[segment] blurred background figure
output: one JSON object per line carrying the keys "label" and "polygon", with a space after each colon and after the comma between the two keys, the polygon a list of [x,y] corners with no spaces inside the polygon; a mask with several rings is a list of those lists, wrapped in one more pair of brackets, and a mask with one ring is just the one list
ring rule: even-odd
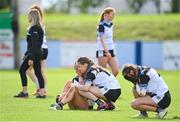
{"label": "blurred background figure", "polygon": [[[41,47],[43,52],[42,55],[41,66],[41,70],[45,83],[45,93],[47,90],[47,79],[45,73],[45,62],[47,58],[48,54],[48,49],[45,33],[45,26],[42,28],[44,29],[44,33],[43,42]],[[38,97],[40,89],[39,88],[38,80],[36,76],[33,71],[33,69],[31,66],[26,72],[27,74],[35,84],[36,86],[36,90],[33,94],[33,95],[37,95]],[[31,9],[36,9],[40,14],[41,20],[43,23],[43,19],[44,17],[42,9],[37,5],[34,5],[29,8]]]}
{"label": "blurred background figure", "polygon": [[98,35],[97,39],[97,43],[98,47],[96,52],[96,56],[98,59],[98,64],[104,68],[107,68],[107,64],[109,65],[111,69],[114,76],[116,77],[118,74],[118,70],[119,70],[117,62],[115,58],[114,46],[113,39],[113,24],[112,22],[114,18],[115,14],[115,9],[110,7],[108,7],[104,9],[101,15],[101,18],[99,24],[97,28],[97,35]]}
{"label": "blurred background figure", "polygon": [[19,94],[14,96],[14,97],[21,98],[26,98],[29,96],[27,90],[27,82],[26,71],[31,67],[33,67],[39,84],[39,92],[36,98],[44,98],[46,97],[44,89],[44,81],[41,70],[41,61],[43,53],[41,49],[41,45],[43,44],[44,32],[40,14],[37,9],[30,9],[28,13],[28,17],[29,27],[27,34],[27,50],[23,59],[23,61],[20,67],[19,71],[21,78],[22,86],[22,90]]}

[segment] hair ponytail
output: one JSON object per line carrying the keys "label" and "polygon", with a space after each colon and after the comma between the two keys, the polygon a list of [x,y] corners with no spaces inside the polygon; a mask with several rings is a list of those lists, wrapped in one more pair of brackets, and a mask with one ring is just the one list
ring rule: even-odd
{"label": "hair ponytail", "polygon": [[77,61],[78,63],[84,65],[85,63],[92,66],[94,64],[93,61],[92,62],[89,58],[85,57],[80,57]]}
{"label": "hair ponytail", "polygon": [[42,25],[41,21],[42,23],[39,11],[35,9],[30,9],[29,14],[28,12],[29,16],[31,16],[32,19],[31,26],[36,25],[38,25],[42,27]]}
{"label": "hair ponytail", "polygon": [[111,7],[108,7],[104,9],[100,17],[100,22],[104,20],[104,16],[105,14],[109,14],[110,12],[114,12],[115,14],[115,9]]}

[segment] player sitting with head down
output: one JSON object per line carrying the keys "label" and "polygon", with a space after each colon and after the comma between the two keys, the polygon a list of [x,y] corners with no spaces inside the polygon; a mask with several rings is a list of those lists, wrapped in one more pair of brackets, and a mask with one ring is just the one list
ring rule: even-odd
{"label": "player sitting with head down", "polygon": [[[88,99],[80,95],[75,86],[75,84],[84,84],[84,82],[82,78],[78,76],[72,79],[74,80],[71,81],[67,81],[65,85],[64,89],[62,93],[56,97],[56,103],[51,105],[51,110],[62,110],[64,105],[67,104],[68,104],[69,108],[72,109],[79,109],[84,110],[93,109],[94,102],[93,104],[92,100],[88,100]],[[75,69],[77,74],[78,74],[80,73],[76,70],[76,66],[74,67]]]}
{"label": "player sitting with head down", "polygon": [[132,108],[140,111],[139,117],[148,117],[148,115],[146,111],[150,111],[157,112],[157,117],[160,118],[164,118],[164,117],[167,113],[167,112],[166,108],[170,105],[171,99],[167,84],[165,82],[159,74],[152,68],[147,67],[143,66],[140,66],[132,64],[125,64],[122,69],[122,75],[123,75],[125,79],[133,83],[134,84],[133,91],[133,92],[135,99],[132,103],[131,106]]}
{"label": "player sitting with head down", "polygon": [[[98,107],[98,110],[111,110],[115,109],[115,107],[113,103],[114,102],[118,99],[121,93],[121,89],[119,84],[114,75],[110,73],[105,69],[101,67],[94,64],[91,60],[86,57],[81,57],[76,61],[77,71],[78,71],[80,76],[83,77],[85,84],[76,84],[75,86],[78,90],[79,94],[87,98],[92,100],[97,103]],[[106,102],[101,101],[101,99],[105,101]]]}

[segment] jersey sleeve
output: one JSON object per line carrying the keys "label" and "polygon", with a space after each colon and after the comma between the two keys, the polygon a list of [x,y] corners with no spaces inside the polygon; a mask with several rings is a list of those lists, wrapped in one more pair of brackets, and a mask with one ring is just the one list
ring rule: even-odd
{"label": "jersey sleeve", "polygon": [[150,77],[148,76],[146,71],[141,71],[141,73],[139,77],[140,79],[140,83],[143,84],[148,84],[148,83],[150,79]]}
{"label": "jersey sleeve", "polygon": [[92,71],[88,72],[85,80],[85,84],[93,85],[91,84],[93,84],[93,80],[94,80],[96,76],[96,72],[95,71]]}
{"label": "jersey sleeve", "polygon": [[140,81],[140,85],[141,91],[140,90],[141,94],[146,95],[148,83],[150,79],[150,77],[148,76],[146,71],[144,70],[142,71],[141,72],[141,73],[139,77]]}
{"label": "jersey sleeve", "polygon": [[98,36],[102,36],[104,33],[105,29],[103,25],[101,24],[99,25],[97,31],[98,29]]}
{"label": "jersey sleeve", "polygon": [[72,84],[73,83],[79,82],[79,78],[78,77],[74,77],[72,80]]}
{"label": "jersey sleeve", "polygon": [[30,28],[30,32],[29,30],[31,36],[32,46],[29,51],[30,53],[30,58],[31,60],[35,59],[35,55],[38,51],[39,50],[41,49],[42,42],[43,42],[42,38],[43,36],[43,32],[41,33],[39,32],[36,26],[34,26]]}

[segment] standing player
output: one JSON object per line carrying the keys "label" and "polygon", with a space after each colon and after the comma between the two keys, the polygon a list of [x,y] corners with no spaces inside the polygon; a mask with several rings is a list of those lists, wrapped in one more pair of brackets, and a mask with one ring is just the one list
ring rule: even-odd
{"label": "standing player", "polygon": [[13,97],[19,97],[24,98],[28,97],[27,88],[27,81],[26,72],[28,68],[33,66],[34,70],[35,70],[35,74],[37,78],[39,83],[40,91],[38,96],[35,97],[40,98],[44,98],[46,97],[44,93],[44,80],[41,71],[41,67],[42,51],[41,47],[43,42],[44,34],[43,26],[41,22],[41,20],[40,13],[35,9],[31,9],[28,14],[28,20],[30,24],[30,27],[27,34],[27,52],[21,65],[19,71],[21,77],[22,87],[22,91],[17,95]]}
{"label": "standing player", "polygon": [[114,19],[115,13],[115,9],[110,7],[106,7],[108,8],[105,8],[101,16],[101,18],[100,22],[98,26],[97,33],[98,35],[97,40],[98,48],[96,52],[96,56],[98,59],[98,60],[99,65],[106,69],[107,65],[107,64],[111,67],[113,75],[116,77],[117,76],[119,71],[117,62],[115,56],[114,51],[113,34],[113,25],[112,20]]}
{"label": "standing player", "polygon": [[134,84],[133,91],[135,98],[131,105],[132,108],[140,111],[140,117],[148,117],[148,115],[146,111],[150,111],[157,112],[157,117],[160,118],[164,118],[164,117],[167,113],[167,112],[166,108],[170,105],[171,99],[169,90],[167,85],[160,75],[152,68],[147,67],[143,66],[139,66],[132,64],[125,64],[122,69],[122,74],[126,80],[127,80],[133,83]]}
{"label": "standing player", "polygon": [[[47,58],[48,54],[48,49],[46,39],[45,33],[44,35],[42,47],[43,55],[42,54],[41,66],[41,70],[45,83],[45,94],[47,91],[47,79],[45,73],[45,62]],[[36,89],[35,93],[32,94],[37,95],[38,95],[39,90],[39,86],[37,78],[33,71],[33,69],[31,66],[26,72],[27,74],[35,84],[36,85]],[[44,18],[42,9],[37,5],[33,5],[30,9],[36,9],[40,14],[42,22],[43,21],[43,17]],[[44,33],[45,31],[45,26],[43,27],[44,29]]]}

